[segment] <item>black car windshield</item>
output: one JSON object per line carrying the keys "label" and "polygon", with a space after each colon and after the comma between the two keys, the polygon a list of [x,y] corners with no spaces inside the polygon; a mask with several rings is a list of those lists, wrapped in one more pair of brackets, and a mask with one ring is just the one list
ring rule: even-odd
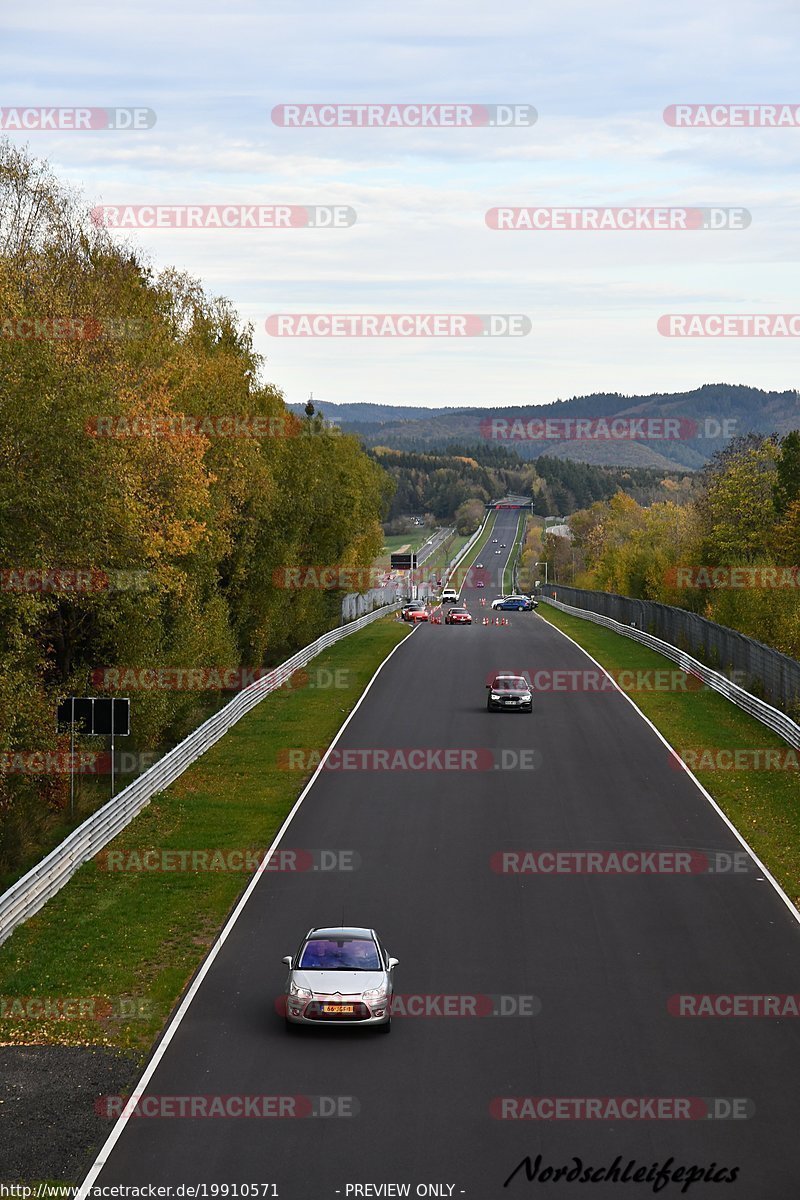
{"label": "black car windshield", "polygon": [[298,965],[300,969],[339,970],[358,970],[373,971],[382,969],[376,945],[373,941],[365,939],[347,939],[315,938],[306,943]]}
{"label": "black car windshield", "polygon": [[492,686],[494,690],[528,690],[528,684],[523,678],[515,677],[496,678]]}

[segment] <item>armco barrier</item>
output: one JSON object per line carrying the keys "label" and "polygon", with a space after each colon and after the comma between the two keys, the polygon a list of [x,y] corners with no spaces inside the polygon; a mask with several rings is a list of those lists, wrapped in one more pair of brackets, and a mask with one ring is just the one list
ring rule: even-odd
{"label": "armco barrier", "polygon": [[489,510],[486,514],[482,523],[479,527],[459,551],[447,566],[443,576],[444,584],[447,585],[453,572],[460,562],[467,554],[484,531],[490,516],[494,515],[493,510]]}
{"label": "armco barrier", "polygon": [[172,783],[242,717],[314,657],[343,638],[398,608],[396,603],[370,613],[347,625],[326,633],[265,676],[245,688],[231,701],[79,826],[58,846],[0,897],[0,944],[18,926],[35,913],[64,886],[81,865],[100,851],[147,805],[152,797]]}
{"label": "armco barrier", "polygon": [[709,687],[719,693],[777,734],[793,747],[800,749],[800,726],[785,714],[751,694],[720,673],[713,670],[678,648],[636,627],[625,625],[606,616],[584,609],[576,608],[542,594],[541,600],[564,612],[610,629],[617,633],[634,640],[663,655],[678,665],[682,670],[699,678]]}
{"label": "armco barrier", "polygon": [[724,626],[685,608],[593,589],[583,589],[551,582],[541,590],[576,608],[592,611],[628,626],[632,625],[684,650],[719,671],[730,674],[744,686],[767,702],[794,716],[793,706],[800,707],[800,662],[737,630]]}

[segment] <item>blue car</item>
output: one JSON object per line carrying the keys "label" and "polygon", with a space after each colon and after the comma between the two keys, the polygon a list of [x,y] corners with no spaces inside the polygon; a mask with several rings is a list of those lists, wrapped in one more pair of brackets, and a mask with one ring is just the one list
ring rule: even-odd
{"label": "blue car", "polygon": [[533,606],[530,600],[522,597],[514,597],[510,598],[501,598],[492,602],[492,609],[496,610],[517,611],[531,611]]}

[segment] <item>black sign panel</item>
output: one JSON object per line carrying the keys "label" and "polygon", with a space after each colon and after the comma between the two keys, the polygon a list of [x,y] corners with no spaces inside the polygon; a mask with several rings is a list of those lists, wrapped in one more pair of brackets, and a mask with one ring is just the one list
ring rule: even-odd
{"label": "black sign panel", "polygon": [[391,570],[412,570],[416,568],[417,564],[417,558],[416,554],[391,554]]}
{"label": "black sign panel", "polygon": [[77,730],[87,735],[111,735],[113,719],[113,732],[115,736],[126,736],[130,734],[130,702],[128,698],[106,697],[71,697],[59,702],[57,713],[58,724],[70,724],[74,719]]}

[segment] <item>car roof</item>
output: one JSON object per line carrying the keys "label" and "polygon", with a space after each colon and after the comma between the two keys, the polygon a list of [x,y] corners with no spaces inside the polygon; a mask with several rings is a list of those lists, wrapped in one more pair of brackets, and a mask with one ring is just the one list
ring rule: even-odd
{"label": "car roof", "polygon": [[374,933],[371,929],[360,927],[341,927],[319,927],[310,929],[305,938],[326,936],[360,938],[374,940]]}

